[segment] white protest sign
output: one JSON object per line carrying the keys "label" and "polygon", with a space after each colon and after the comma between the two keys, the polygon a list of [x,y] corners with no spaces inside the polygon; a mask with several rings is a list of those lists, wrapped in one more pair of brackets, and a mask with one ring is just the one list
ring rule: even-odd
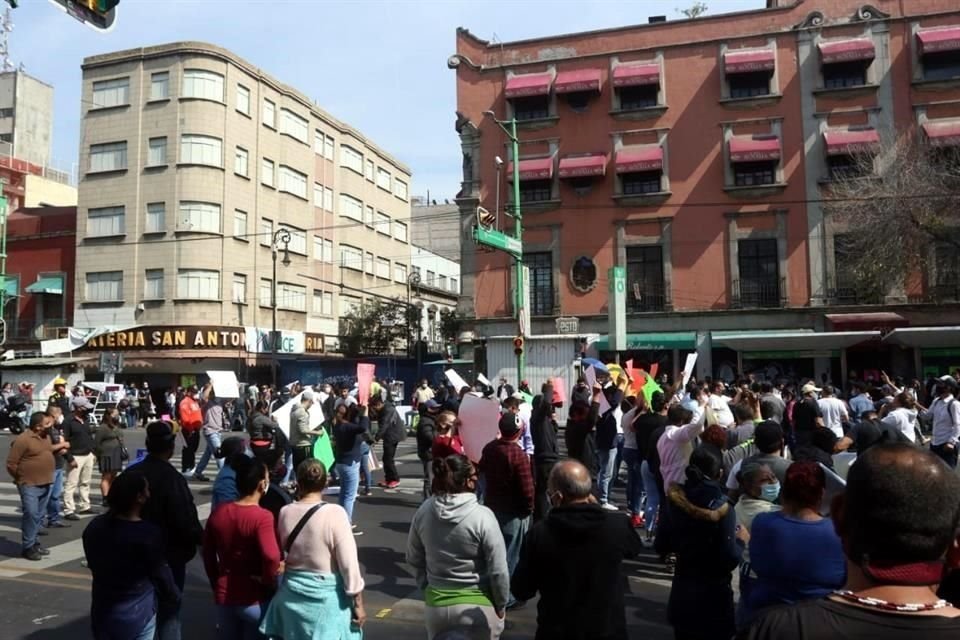
{"label": "white protest sign", "polygon": [[215,395],[219,398],[240,398],[239,384],[234,371],[206,371],[213,386]]}
{"label": "white protest sign", "polygon": [[484,447],[490,442],[498,438],[499,430],[499,404],[494,400],[488,400],[468,394],[462,400],[458,414],[461,424],[459,434],[462,440],[464,452],[471,461],[475,462],[479,461]]}
{"label": "white protest sign", "polygon": [[682,387],[685,388],[692,376],[693,371],[696,364],[698,353],[691,353],[686,356],[686,360],[683,371],[682,380]]}
{"label": "white protest sign", "polygon": [[481,373],[480,372],[477,376],[477,381],[484,385],[488,387],[492,387],[493,385],[485,375]]}
{"label": "white protest sign", "polygon": [[457,393],[459,393],[463,387],[471,388],[471,385],[467,384],[459,374],[453,369],[449,369],[444,372],[447,379],[454,388]]}
{"label": "white protest sign", "polygon": [[[597,378],[595,368],[590,366],[584,372],[584,376],[592,395],[594,386],[596,383]],[[611,408],[606,398],[605,394],[601,393],[599,401],[599,415],[602,415]]]}
{"label": "white protest sign", "polygon": [[[294,406],[300,404],[302,393],[291,399],[276,410],[271,415],[277,422],[281,430],[289,440],[290,434],[290,424],[291,412]],[[308,411],[309,423],[309,427],[312,431],[322,424],[324,419],[321,406],[315,401]]]}

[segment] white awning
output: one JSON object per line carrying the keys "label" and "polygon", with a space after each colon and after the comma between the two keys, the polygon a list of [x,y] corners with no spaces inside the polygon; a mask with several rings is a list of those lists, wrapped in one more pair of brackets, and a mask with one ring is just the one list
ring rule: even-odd
{"label": "white awning", "polygon": [[922,327],[900,328],[894,329],[883,338],[883,343],[898,345],[906,347],[929,348],[960,347],[960,326],[943,326],[941,327]]}
{"label": "white awning", "polygon": [[816,332],[808,330],[778,331],[732,332],[714,332],[710,338],[713,344],[739,351],[828,350],[843,349],[882,336],[879,331],[834,332]]}

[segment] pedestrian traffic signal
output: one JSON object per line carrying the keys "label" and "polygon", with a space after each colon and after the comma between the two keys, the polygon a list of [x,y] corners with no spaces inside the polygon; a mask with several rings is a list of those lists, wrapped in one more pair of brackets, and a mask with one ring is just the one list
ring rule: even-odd
{"label": "pedestrian traffic signal", "polygon": [[521,336],[517,336],[519,337],[514,338],[513,342],[514,350],[515,355],[519,356],[523,354],[524,344],[524,338]]}

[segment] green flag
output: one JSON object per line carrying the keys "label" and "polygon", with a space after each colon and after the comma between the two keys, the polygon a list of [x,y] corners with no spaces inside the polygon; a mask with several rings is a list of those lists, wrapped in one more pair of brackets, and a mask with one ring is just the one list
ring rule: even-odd
{"label": "green flag", "polygon": [[330,439],[325,430],[315,439],[313,447],[313,457],[321,462],[329,474],[334,462],[335,458]]}
{"label": "green flag", "polygon": [[662,388],[658,384],[652,375],[647,374],[645,383],[641,390],[647,402],[648,406],[651,406],[652,401],[652,397],[655,392],[663,392]]}

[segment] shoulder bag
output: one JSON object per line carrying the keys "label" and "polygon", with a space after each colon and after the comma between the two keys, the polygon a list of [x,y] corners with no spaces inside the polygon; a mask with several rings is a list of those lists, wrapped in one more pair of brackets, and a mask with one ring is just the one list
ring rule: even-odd
{"label": "shoulder bag", "polygon": [[284,545],[284,554],[288,555],[291,548],[294,542],[311,517],[326,503],[321,502],[314,506],[303,515],[288,537]]}

